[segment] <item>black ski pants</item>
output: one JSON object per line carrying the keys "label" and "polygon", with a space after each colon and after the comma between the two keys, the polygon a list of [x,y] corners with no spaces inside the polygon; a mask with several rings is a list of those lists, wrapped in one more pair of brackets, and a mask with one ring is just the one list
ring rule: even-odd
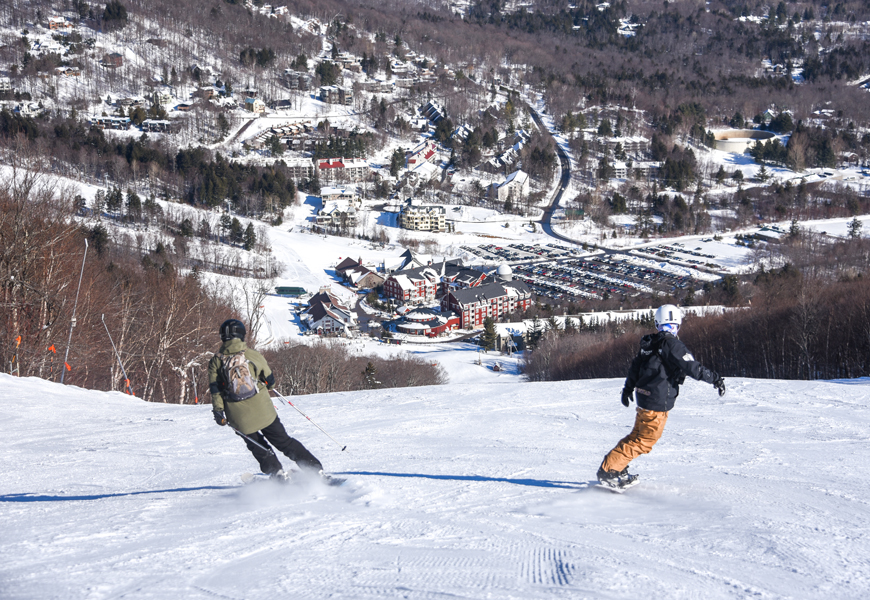
{"label": "black ski pants", "polygon": [[[319,460],[312,455],[299,441],[289,436],[279,418],[277,416],[272,423],[261,430],[247,436],[265,448],[270,448],[270,444],[298,464],[300,468],[316,471],[322,470],[322,466]],[[271,475],[282,469],[282,465],[274,452],[265,450],[243,437],[247,447],[258,461],[262,472]]]}

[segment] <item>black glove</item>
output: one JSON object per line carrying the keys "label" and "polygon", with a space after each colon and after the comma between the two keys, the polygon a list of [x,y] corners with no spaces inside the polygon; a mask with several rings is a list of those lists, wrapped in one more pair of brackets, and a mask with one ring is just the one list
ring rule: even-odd
{"label": "black glove", "polygon": [[624,388],[621,393],[621,401],[624,406],[628,408],[633,399],[633,390],[626,388]]}
{"label": "black glove", "polygon": [[218,425],[223,426],[227,425],[227,420],[224,411],[220,410],[213,410],[213,414],[215,421]]}
{"label": "black glove", "polygon": [[726,392],[726,388],[724,378],[718,377],[713,384],[717,390],[720,397],[724,396]]}

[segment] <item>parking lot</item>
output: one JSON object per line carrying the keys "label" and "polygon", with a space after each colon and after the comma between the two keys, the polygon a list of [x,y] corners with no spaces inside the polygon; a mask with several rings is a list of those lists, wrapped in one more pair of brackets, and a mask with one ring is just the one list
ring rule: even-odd
{"label": "parking lot", "polygon": [[542,245],[530,245],[519,243],[514,243],[501,246],[493,244],[487,244],[475,247],[467,246],[461,246],[463,250],[489,261],[503,261],[511,263],[541,259],[552,259],[568,257],[576,253],[576,249],[553,243]]}
{"label": "parking lot", "polygon": [[557,299],[585,298],[600,299],[617,294],[634,295],[655,293],[668,293],[689,287],[691,280],[690,274],[679,274],[650,265],[633,263],[626,255],[584,257],[556,261],[549,261],[535,264],[517,265],[514,269],[516,276],[526,282],[537,295]]}

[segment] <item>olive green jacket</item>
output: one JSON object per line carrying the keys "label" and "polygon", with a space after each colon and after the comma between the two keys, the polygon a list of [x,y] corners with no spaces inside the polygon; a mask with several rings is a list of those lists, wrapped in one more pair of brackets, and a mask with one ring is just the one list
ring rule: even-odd
{"label": "olive green jacket", "polygon": [[[249,435],[270,425],[278,417],[269,392],[274,386],[274,377],[264,357],[257,351],[247,348],[242,340],[234,338],[222,344],[218,351],[209,362],[208,371],[213,410],[224,410],[230,424],[244,434]],[[243,351],[249,364],[251,375],[257,383],[260,391],[250,399],[234,402],[223,398],[222,393],[227,385],[222,372],[222,354],[236,354]]]}

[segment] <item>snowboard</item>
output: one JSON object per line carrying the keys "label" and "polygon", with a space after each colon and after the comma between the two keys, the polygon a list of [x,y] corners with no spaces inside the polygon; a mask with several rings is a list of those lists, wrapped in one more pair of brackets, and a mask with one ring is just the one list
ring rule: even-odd
{"label": "snowboard", "polygon": [[604,483],[599,482],[595,487],[604,489],[611,492],[621,494],[627,490],[639,484],[640,481],[638,477],[630,483],[623,486],[614,486],[608,485]]}
{"label": "snowboard", "polygon": [[[290,476],[286,478],[274,478],[263,473],[243,473],[240,478],[245,485],[257,482],[274,482],[280,484],[286,484],[299,483],[308,479],[298,477],[301,474],[296,470],[291,470],[286,473]],[[327,474],[321,476],[320,481],[329,486],[340,486],[346,482],[345,478],[334,477]],[[317,480],[313,478],[309,479],[313,481]]]}

